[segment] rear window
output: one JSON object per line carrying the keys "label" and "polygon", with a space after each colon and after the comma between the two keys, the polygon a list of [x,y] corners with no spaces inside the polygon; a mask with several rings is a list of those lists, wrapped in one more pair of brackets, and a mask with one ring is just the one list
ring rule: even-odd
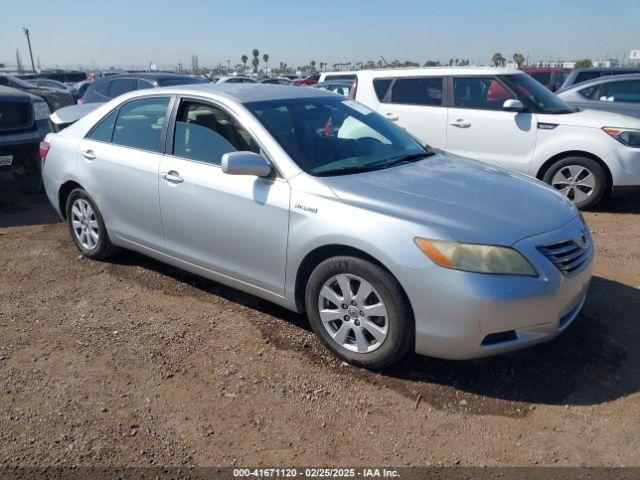
{"label": "rear window", "polygon": [[577,75],[575,81],[575,83],[579,83],[583,82],[600,77],[602,75],[601,72],[595,71],[593,72],[582,72]]}
{"label": "rear window", "polygon": [[108,95],[110,98],[114,98],[125,93],[135,90],[137,81],[134,79],[114,79],[111,83],[109,87]]}
{"label": "rear window", "polygon": [[185,76],[184,78],[161,78],[157,80],[159,86],[163,87],[180,85],[193,84],[197,84],[208,83],[204,79]]}
{"label": "rear window", "polygon": [[545,86],[549,86],[551,83],[551,73],[549,72],[536,72],[530,74],[533,78]]}
{"label": "rear window", "polygon": [[443,77],[430,77],[428,78],[402,78],[396,79],[392,86],[391,97],[391,103],[416,105],[437,106],[441,106],[443,97]]}

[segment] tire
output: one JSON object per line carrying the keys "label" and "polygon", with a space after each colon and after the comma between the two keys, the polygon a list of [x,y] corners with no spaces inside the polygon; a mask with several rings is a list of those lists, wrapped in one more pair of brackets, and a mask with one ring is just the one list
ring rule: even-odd
{"label": "tire", "polygon": [[557,189],[561,193],[573,201],[580,210],[586,210],[597,204],[605,196],[607,189],[607,176],[602,166],[591,158],[580,156],[572,156],[563,158],[552,164],[544,174],[543,181]]}
{"label": "tire", "polygon": [[[308,280],[305,293],[305,305],[312,329],[329,350],[345,361],[356,366],[369,369],[378,369],[386,367],[400,360],[414,345],[414,320],[408,300],[396,279],[384,269],[364,259],[348,256],[340,256],[328,259],[320,263],[313,271]],[[342,292],[341,285],[348,285],[349,292],[346,299]]]}
{"label": "tire", "polygon": [[103,260],[111,256],[116,253],[118,249],[111,243],[102,217],[96,205],[87,193],[82,189],[78,188],[73,190],[68,196],[66,204],[66,217],[70,235],[76,246],[85,257],[95,260]]}

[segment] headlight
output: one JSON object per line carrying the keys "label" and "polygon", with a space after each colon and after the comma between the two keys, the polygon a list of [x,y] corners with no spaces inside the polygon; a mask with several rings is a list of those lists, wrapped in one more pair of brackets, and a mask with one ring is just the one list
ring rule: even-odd
{"label": "headlight", "polygon": [[423,253],[434,262],[443,267],[470,272],[496,274],[538,276],[537,272],[525,257],[513,248],[490,245],[484,245],[432,240],[417,237],[413,240]]}
{"label": "headlight", "polygon": [[34,120],[40,120],[47,119],[51,113],[46,102],[42,101],[34,102]]}
{"label": "headlight", "polygon": [[623,144],[627,146],[636,148],[640,148],[640,130],[636,130],[624,129],[609,127],[603,127],[602,130]]}

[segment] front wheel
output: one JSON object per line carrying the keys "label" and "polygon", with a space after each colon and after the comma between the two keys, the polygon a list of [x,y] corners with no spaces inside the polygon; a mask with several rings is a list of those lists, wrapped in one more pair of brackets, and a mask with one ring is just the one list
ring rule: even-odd
{"label": "front wheel", "polygon": [[305,297],[305,304],[312,328],[315,333],[334,354],[348,362],[360,367],[377,369],[388,366],[402,358],[413,345],[414,330],[412,313],[405,295],[396,279],[384,269],[366,260],[348,256],[342,256],[325,260],[314,269],[308,280]]}
{"label": "front wheel", "polygon": [[578,156],[564,158],[551,165],[542,179],[576,204],[579,209],[586,210],[592,207],[600,201],[606,192],[607,180],[605,172],[599,163],[590,158]]}

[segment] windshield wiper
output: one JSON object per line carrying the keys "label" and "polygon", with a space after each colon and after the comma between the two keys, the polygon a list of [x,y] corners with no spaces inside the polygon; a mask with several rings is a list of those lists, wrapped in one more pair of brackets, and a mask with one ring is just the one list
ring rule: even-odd
{"label": "windshield wiper", "polygon": [[342,175],[360,173],[378,170],[385,166],[361,166],[359,167],[349,167],[334,169],[326,170],[318,172],[313,172],[313,175],[318,176],[325,176]]}
{"label": "windshield wiper", "polygon": [[435,151],[431,150],[417,154],[407,155],[399,158],[386,163],[381,166],[381,168],[389,168],[402,163],[408,163],[417,161],[421,159],[429,157],[435,155]]}

